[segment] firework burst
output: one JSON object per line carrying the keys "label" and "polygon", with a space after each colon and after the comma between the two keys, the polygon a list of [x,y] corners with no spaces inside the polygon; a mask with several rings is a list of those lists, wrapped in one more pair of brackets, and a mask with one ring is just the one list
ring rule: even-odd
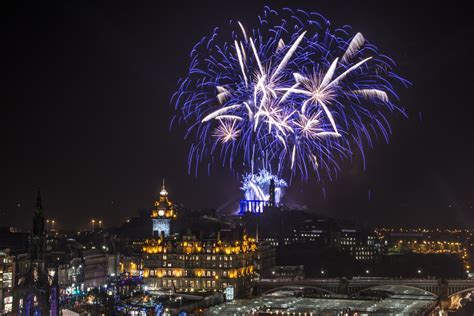
{"label": "firework burst", "polygon": [[403,111],[391,101],[397,99],[393,83],[407,84],[405,80],[396,75],[392,70],[394,63],[390,58],[382,54],[359,33],[352,35],[349,27],[331,30],[328,20],[316,13],[298,10],[284,9],[279,13],[266,6],[262,15],[258,17],[258,26],[248,30],[241,22],[231,21],[229,32],[217,28],[195,45],[191,53],[191,63],[187,77],[181,80],[174,97],[177,112],[174,118],[187,127],[187,134],[193,141],[190,149],[188,163],[197,172],[200,163],[205,162],[209,164],[218,159],[239,172],[253,172],[254,168],[264,168],[279,176],[299,176],[306,180],[313,170],[319,176],[322,171],[330,177],[339,170],[338,163],[351,157],[355,152],[354,148],[362,152],[366,146],[372,146],[372,139],[381,134],[387,141],[390,131],[387,115],[396,110]]}

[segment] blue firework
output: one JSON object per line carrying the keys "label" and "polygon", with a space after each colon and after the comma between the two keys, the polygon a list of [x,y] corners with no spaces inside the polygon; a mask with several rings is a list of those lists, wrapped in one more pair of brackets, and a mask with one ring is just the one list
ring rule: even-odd
{"label": "blue firework", "polygon": [[393,84],[400,83],[406,85],[406,81],[393,72],[394,62],[388,57],[379,53],[375,46],[367,42],[361,33],[353,34],[348,26],[332,30],[328,21],[318,13],[287,9],[278,12],[266,6],[255,28],[248,29],[238,21],[230,21],[229,28],[217,28],[193,47],[191,54],[191,62],[187,76],[179,82],[179,87],[173,97],[176,109],[175,118],[188,129],[185,136],[192,139],[188,160],[189,168],[198,171],[198,166],[205,163],[209,166],[217,162],[228,165],[233,170],[247,172],[262,168],[280,176],[298,176],[305,180],[314,172],[319,177],[322,171],[331,177],[339,171],[339,163],[357,152],[363,153],[364,148],[372,145],[375,138],[381,135],[387,142],[391,131],[388,118],[393,111],[404,111],[393,102],[398,99]]}

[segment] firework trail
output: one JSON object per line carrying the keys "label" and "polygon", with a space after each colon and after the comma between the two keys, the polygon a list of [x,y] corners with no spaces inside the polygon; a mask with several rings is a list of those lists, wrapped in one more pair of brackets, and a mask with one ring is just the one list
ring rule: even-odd
{"label": "firework trail", "polygon": [[230,21],[230,30],[215,28],[211,35],[203,38],[192,49],[188,75],[179,82],[179,86],[173,98],[177,113],[172,120],[187,127],[186,137],[192,139],[188,160],[189,168],[197,173],[199,164],[211,165],[218,162],[240,172],[253,172],[257,169],[266,169],[279,176],[297,176],[306,181],[313,171],[319,177],[322,172],[331,177],[339,171],[339,163],[352,157],[356,151],[362,153],[367,146],[371,147],[375,139],[382,137],[387,141],[391,132],[388,117],[393,111],[404,111],[393,102],[398,99],[394,89],[397,84],[407,85],[406,81],[393,72],[394,62],[388,57],[379,53],[375,46],[367,42],[361,33],[353,34],[348,26],[332,31],[327,20],[318,13],[287,9],[278,12],[266,6],[262,15],[258,17],[257,27],[248,30],[240,21]]}

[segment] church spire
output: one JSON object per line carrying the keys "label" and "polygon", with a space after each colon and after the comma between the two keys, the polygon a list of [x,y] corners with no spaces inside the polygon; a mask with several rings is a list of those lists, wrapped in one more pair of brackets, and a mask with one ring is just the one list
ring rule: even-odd
{"label": "church spire", "polygon": [[42,202],[41,197],[40,188],[38,188],[37,193],[37,197],[35,206],[35,210],[38,212],[42,212]]}
{"label": "church spire", "polygon": [[43,236],[45,233],[45,220],[43,212],[42,201],[39,187],[38,189],[37,196],[33,218],[33,231],[32,229],[33,236]]}
{"label": "church spire", "polygon": [[168,193],[165,187],[165,178],[163,178],[163,182],[161,192],[160,190],[160,195],[163,196],[167,196],[168,194]]}

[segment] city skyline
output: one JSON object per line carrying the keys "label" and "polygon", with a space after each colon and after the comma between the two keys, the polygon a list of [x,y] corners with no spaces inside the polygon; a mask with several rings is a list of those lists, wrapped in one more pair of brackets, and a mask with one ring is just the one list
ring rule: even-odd
{"label": "city skyline", "polygon": [[[6,35],[9,50],[3,51],[4,59],[9,60],[4,77],[10,88],[6,95],[9,108],[3,118],[3,144],[0,219],[6,225],[22,226],[32,213],[36,188],[41,188],[46,216],[55,220],[56,227],[73,229],[86,227],[91,219],[102,220],[106,227],[115,226],[136,215],[137,209],[152,207],[164,177],[173,200],[190,208],[232,208],[241,197],[239,179],[224,168],[213,168],[210,174],[188,175],[186,165],[188,141],[184,140],[182,131],[168,130],[172,109],[169,100],[179,77],[184,76],[189,62],[188,52],[203,34],[235,17],[249,23],[265,3],[256,2],[250,5],[230,8],[229,4],[213,5],[213,10],[192,7],[164,8],[156,3],[134,8],[135,15],[128,15],[130,8],[122,2],[108,6],[65,4],[18,5],[2,11],[16,13],[5,18],[9,26]],[[287,204],[305,205],[321,214],[334,217],[357,218],[372,225],[423,223],[427,226],[444,225],[459,227],[473,226],[472,208],[473,148],[471,144],[472,126],[469,119],[473,112],[469,104],[469,72],[460,61],[469,59],[472,48],[465,46],[468,32],[473,30],[465,9],[425,3],[409,10],[396,3],[379,6],[370,1],[362,5],[341,8],[340,3],[323,1],[317,4],[299,1],[291,6],[322,12],[336,27],[348,24],[397,60],[399,73],[412,82],[413,86],[400,92],[400,98],[409,115],[408,120],[397,115],[392,121],[393,134],[388,146],[381,140],[366,153],[367,169],[364,173],[360,158],[343,166],[339,178],[324,185],[327,198],[323,197],[321,184],[310,178],[307,183],[294,180],[285,196]]]}

